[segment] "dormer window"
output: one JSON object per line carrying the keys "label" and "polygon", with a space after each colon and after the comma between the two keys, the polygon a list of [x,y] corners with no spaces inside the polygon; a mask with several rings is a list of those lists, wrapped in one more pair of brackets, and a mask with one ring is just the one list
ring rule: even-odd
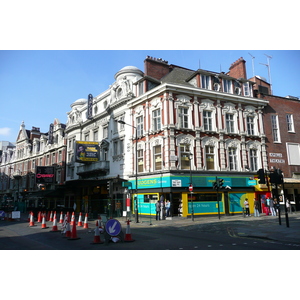
{"label": "dormer window", "polygon": [[230,80],[223,79],[223,91],[227,93],[232,93],[232,81]]}
{"label": "dormer window", "polygon": [[251,90],[252,92],[251,87],[249,82],[245,82],[243,85],[244,91],[244,96],[251,97],[252,95]]}
{"label": "dormer window", "polygon": [[220,91],[220,80],[216,75],[213,79],[213,87],[214,91]]}
{"label": "dormer window", "polygon": [[241,86],[240,82],[236,80],[235,82],[234,80],[234,93],[237,95],[241,95]]}
{"label": "dormer window", "polygon": [[201,75],[201,87],[207,89],[211,89],[211,81],[210,76],[205,75]]}

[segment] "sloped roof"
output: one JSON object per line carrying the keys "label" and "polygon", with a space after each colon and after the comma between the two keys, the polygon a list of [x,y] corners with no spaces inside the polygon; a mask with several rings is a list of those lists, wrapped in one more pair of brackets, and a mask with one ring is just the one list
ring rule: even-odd
{"label": "sloped roof", "polygon": [[195,71],[181,68],[175,67],[171,72],[164,76],[161,80],[162,83],[173,83],[180,84],[188,86],[192,86],[191,84],[186,81],[186,79],[190,77],[191,75],[195,73]]}

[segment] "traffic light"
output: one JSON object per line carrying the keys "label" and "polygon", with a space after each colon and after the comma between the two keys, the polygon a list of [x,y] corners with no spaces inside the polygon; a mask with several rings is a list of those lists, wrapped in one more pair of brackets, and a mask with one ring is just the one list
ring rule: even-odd
{"label": "traffic light", "polygon": [[218,186],[219,188],[223,188],[224,180],[225,179],[218,179]]}
{"label": "traffic light", "polygon": [[265,174],[263,169],[259,169],[257,172],[258,178],[259,179],[258,183],[261,184],[266,184],[265,178]]}
{"label": "traffic light", "polygon": [[110,191],[110,181],[107,181],[107,190]]}
{"label": "traffic light", "polygon": [[269,176],[270,178],[270,183],[275,184],[282,184],[283,182],[283,174],[282,170],[278,169],[275,169],[271,171]]}
{"label": "traffic light", "polygon": [[277,175],[277,182],[278,184],[282,184],[283,182],[283,173],[281,169],[277,169],[276,171]]}
{"label": "traffic light", "polygon": [[216,180],[213,184],[213,189],[219,190],[218,189],[218,183]]}

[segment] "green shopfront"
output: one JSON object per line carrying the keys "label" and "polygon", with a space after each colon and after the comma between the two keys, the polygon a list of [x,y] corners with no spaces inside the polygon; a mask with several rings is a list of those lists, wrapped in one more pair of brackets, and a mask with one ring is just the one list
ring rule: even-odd
{"label": "green shopfront", "polygon": [[[132,188],[131,207],[133,214],[138,205],[138,213],[142,215],[155,215],[155,204],[158,200],[163,201],[169,200],[171,204],[171,216],[177,216],[190,217],[193,209],[194,216],[201,215],[206,215],[225,214],[227,215],[243,213],[243,203],[247,197],[252,207],[253,200],[255,193],[256,180],[249,178],[249,174],[245,175],[228,176],[228,172],[225,174],[217,174],[213,176],[209,174],[188,175],[176,174],[164,174],[148,177],[138,177],[138,191],[135,195],[135,179],[129,180],[129,192]],[[213,188],[213,184],[217,179],[223,178],[223,186],[218,191]],[[190,181],[192,182],[193,188],[192,193],[189,189]]]}

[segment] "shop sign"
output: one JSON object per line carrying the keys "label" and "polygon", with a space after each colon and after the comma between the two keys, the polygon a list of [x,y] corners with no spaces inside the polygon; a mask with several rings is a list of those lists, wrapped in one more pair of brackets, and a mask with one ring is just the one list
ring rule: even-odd
{"label": "shop sign", "polygon": [[172,180],[172,187],[181,187],[182,185],[182,181],[180,180]]}
{"label": "shop sign", "polygon": [[270,159],[270,163],[285,163],[285,160],[283,159]]}

